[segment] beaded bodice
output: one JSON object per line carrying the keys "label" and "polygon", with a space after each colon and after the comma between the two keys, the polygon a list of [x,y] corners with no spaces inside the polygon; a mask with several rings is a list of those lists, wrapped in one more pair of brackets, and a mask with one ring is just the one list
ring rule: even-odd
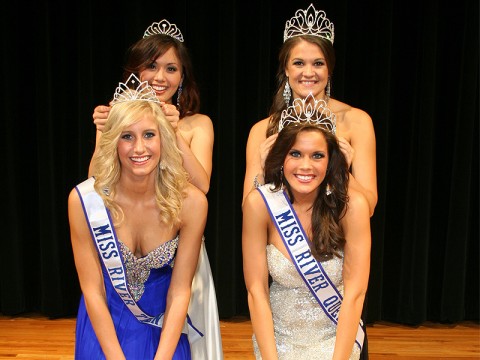
{"label": "beaded bodice", "polygon": [[142,297],[145,288],[144,285],[150,275],[150,271],[153,269],[158,269],[165,266],[173,266],[176,250],[178,246],[179,236],[160,245],[143,257],[137,258],[123,242],[119,241],[121,251],[126,270],[128,287],[129,291],[135,301],[137,301]]}
{"label": "beaded bodice", "polygon": [[[315,359],[324,360],[332,358],[335,343],[336,327],[324,312],[305,284],[292,262],[283,255],[275,246],[270,244],[267,248],[268,269],[273,281],[270,287],[270,304],[273,318],[275,338],[279,360],[310,360]],[[342,273],[343,265],[343,258],[334,257],[330,260],[322,262],[322,266],[328,274],[331,280],[343,296],[344,289]],[[359,348],[355,345],[349,360],[359,359]],[[262,358],[254,335],[254,349],[257,360]]]}

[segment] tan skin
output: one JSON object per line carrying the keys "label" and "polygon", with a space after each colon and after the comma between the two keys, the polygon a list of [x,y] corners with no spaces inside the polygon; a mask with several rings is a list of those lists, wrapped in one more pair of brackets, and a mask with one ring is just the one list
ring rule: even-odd
{"label": "tan skin", "polygon": [[[248,293],[248,300],[253,329],[260,349],[263,360],[278,359],[274,335],[273,319],[269,301],[269,289],[266,246],[273,244],[287,259],[291,259],[271,219],[263,199],[258,191],[253,191],[247,195],[243,207],[243,219],[242,242],[244,276]],[[344,232],[346,243],[344,250],[343,278],[344,282],[344,298],[340,310],[333,359],[348,359],[352,351],[362,311],[364,299],[368,284],[371,240],[369,208],[367,200],[363,194],[353,189],[349,189],[349,198],[348,209],[340,224]],[[302,225],[309,236],[311,232],[311,210],[318,186],[323,180],[320,173],[313,170],[317,163],[324,160],[314,159],[313,150],[298,145],[298,136],[293,148],[301,150],[301,163],[296,170],[287,168],[288,154],[284,164],[285,177],[292,176],[295,172],[312,173],[320,178],[308,185],[302,184],[294,180],[290,182],[295,199],[294,208]],[[327,153],[325,148],[317,148]]]}
{"label": "tan skin", "polygon": [[[376,159],[376,143],[372,119],[366,112],[330,97],[328,101],[328,106],[336,115],[337,136],[342,151],[351,167],[350,187],[364,194],[369,204],[369,214],[373,215],[377,200]],[[322,50],[316,45],[303,40],[292,49],[285,72],[288,77],[294,98],[304,98],[312,92],[316,99],[325,99],[325,89],[328,79],[328,69]],[[246,169],[244,183],[243,200],[252,189],[255,176],[263,173],[263,165],[268,152],[277,137],[276,133],[267,139],[266,132],[270,117],[259,121],[251,128],[246,147]]]}
{"label": "tan skin", "polygon": [[[205,226],[208,205],[205,195],[193,185],[188,184],[179,218],[180,225],[167,224],[161,221],[159,215],[160,211],[155,201],[155,182],[159,159],[159,142],[153,144],[150,138],[143,135],[147,130],[153,132],[151,123],[146,125],[140,122],[140,128],[137,122],[130,131],[132,136],[131,151],[127,150],[123,153],[140,157],[151,154],[152,164],[134,165],[128,159],[128,155],[122,157],[119,144],[119,157],[123,159],[120,179],[116,187],[115,200],[123,210],[125,217],[123,223],[116,227],[118,236],[127,247],[138,257],[144,256],[162,244],[180,235],[171,282],[168,292],[166,309],[161,339],[155,356],[156,360],[171,359],[179,340],[186,316],[190,297],[191,285],[198,259],[203,231]],[[88,313],[99,342],[107,359],[125,359],[116,335],[112,319],[107,306],[100,261],[83,213],[82,205],[76,190],[71,191],[68,201],[71,239],[75,262]]]}
{"label": "tan skin", "polygon": [[[167,52],[158,58],[147,68],[140,72],[140,81],[147,81],[155,90],[165,115],[176,131],[177,145],[182,152],[183,164],[190,177],[190,182],[206,194],[209,190],[212,167],[212,160],[214,137],[214,131],[211,119],[203,114],[196,114],[179,119],[179,112],[172,102],[172,98],[177,91],[182,77],[182,67],[174,49],[170,48]],[[100,105],[95,108],[93,115],[94,123],[97,129],[96,136],[96,144],[98,144],[111,107]],[[90,165],[89,176],[93,175]]]}

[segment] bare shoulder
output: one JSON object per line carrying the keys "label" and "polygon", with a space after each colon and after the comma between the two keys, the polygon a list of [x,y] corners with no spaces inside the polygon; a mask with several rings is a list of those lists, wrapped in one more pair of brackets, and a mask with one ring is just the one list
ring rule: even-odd
{"label": "bare shoulder", "polygon": [[211,127],[212,125],[212,121],[208,115],[202,114],[197,113],[197,114],[186,116],[180,120],[180,124],[189,128],[202,127]]}
{"label": "bare shoulder", "polygon": [[80,198],[76,188],[73,188],[70,192],[68,198],[68,206],[69,208],[76,207],[80,206],[81,204]]}
{"label": "bare shoulder", "polygon": [[348,194],[349,200],[348,198],[347,216],[365,216],[369,219],[369,204],[367,199],[364,194],[360,191],[350,186],[348,190]]}
{"label": "bare shoulder", "polygon": [[252,126],[250,130],[247,142],[247,146],[254,146],[255,149],[260,144],[266,139],[266,133],[270,118],[266,118],[259,121]]}
{"label": "bare shoulder", "polygon": [[262,134],[264,137],[266,133],[270,118],[268,117],[257,122],[252,126],[250,131],[250,135]]}
{"label": "bare shoulder", "polygon": [[348,122],[349,124],[370,125],[372,122],[370,115],[365,111],[335,99],[330,99],[329,106],[332,110],[337,116],[337,120]]}
{"label": "bare shoulder", "polygon": [[184,191],[185,196],[183,203],[183,212],[191,212],[195,213],[197,212],[206,210],[208,207],[208,201],[204,193],[195,186],[189,183],[188,183]]}
{"label": "bare shoulder", "polygon": [[266,213],[266,209],[263,198],[259,191],[258,190],[254,188],[247,195],[242,205],[242,209],[245,211],[255,212],[257,214],[264,212]]}

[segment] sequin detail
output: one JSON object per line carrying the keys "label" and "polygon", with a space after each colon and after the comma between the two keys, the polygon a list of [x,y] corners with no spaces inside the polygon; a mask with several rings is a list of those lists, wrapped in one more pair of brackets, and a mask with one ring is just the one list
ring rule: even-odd
{"label": "sequin detail", "polygon": [[[335,343],[336,327],[326,315],[301,278],[292,262],[288,259],[273,245],[267,245],[267,253],[268,269],[273,281],[270,287],[270,301],[273,317],[275,338],[279,360],[320,360],[332,358]],[[333,259],[323,262],[322,265],[332,281],[343,296],[344,290],[342,273],[343,263],[343,258],[334,257]],[[354,345],[350,360],[359,359],[360,353],[358,346]],[[253,340],[256,359],[261,359],[257,343],[254,335]]]}
{"label": "sequin detail", "polygon": [[179,236],[160,245],[145,256],[138,259],[123,242],[119,241],[121,251],[126,270],[128,287],[130,293],[135,301],[138,301],[142,296],[144,292],[144,284],[147,280],[150,274],[151,269],[157,269],[165,266],[169,266],[173,267],[173,262],[178,244]]}

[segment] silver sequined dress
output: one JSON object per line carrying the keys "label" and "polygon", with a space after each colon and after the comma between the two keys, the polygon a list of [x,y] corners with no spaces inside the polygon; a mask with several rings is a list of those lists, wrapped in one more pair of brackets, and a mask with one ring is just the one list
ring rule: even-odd
{"label": "silver sequined dress", "polygon": [[[291,261],[284,256],[274,245],[267,245],[267,254],[268,268],[273,281],[270,288],[270,300],[273,317],[274,329],[278,355],[280,360],[315,360],[332,359],[335,343],[336,327],[326,315],[306,286]],[[342,295],[344,291],[342,275],[343,259],[335,257],[331,260],[321,263],[330,278]],[[358,346],[354,345],[350,360],[359,359],[360,353]],[[256,359],[261,359],[260,353],[254,335],[253,342]]]}

